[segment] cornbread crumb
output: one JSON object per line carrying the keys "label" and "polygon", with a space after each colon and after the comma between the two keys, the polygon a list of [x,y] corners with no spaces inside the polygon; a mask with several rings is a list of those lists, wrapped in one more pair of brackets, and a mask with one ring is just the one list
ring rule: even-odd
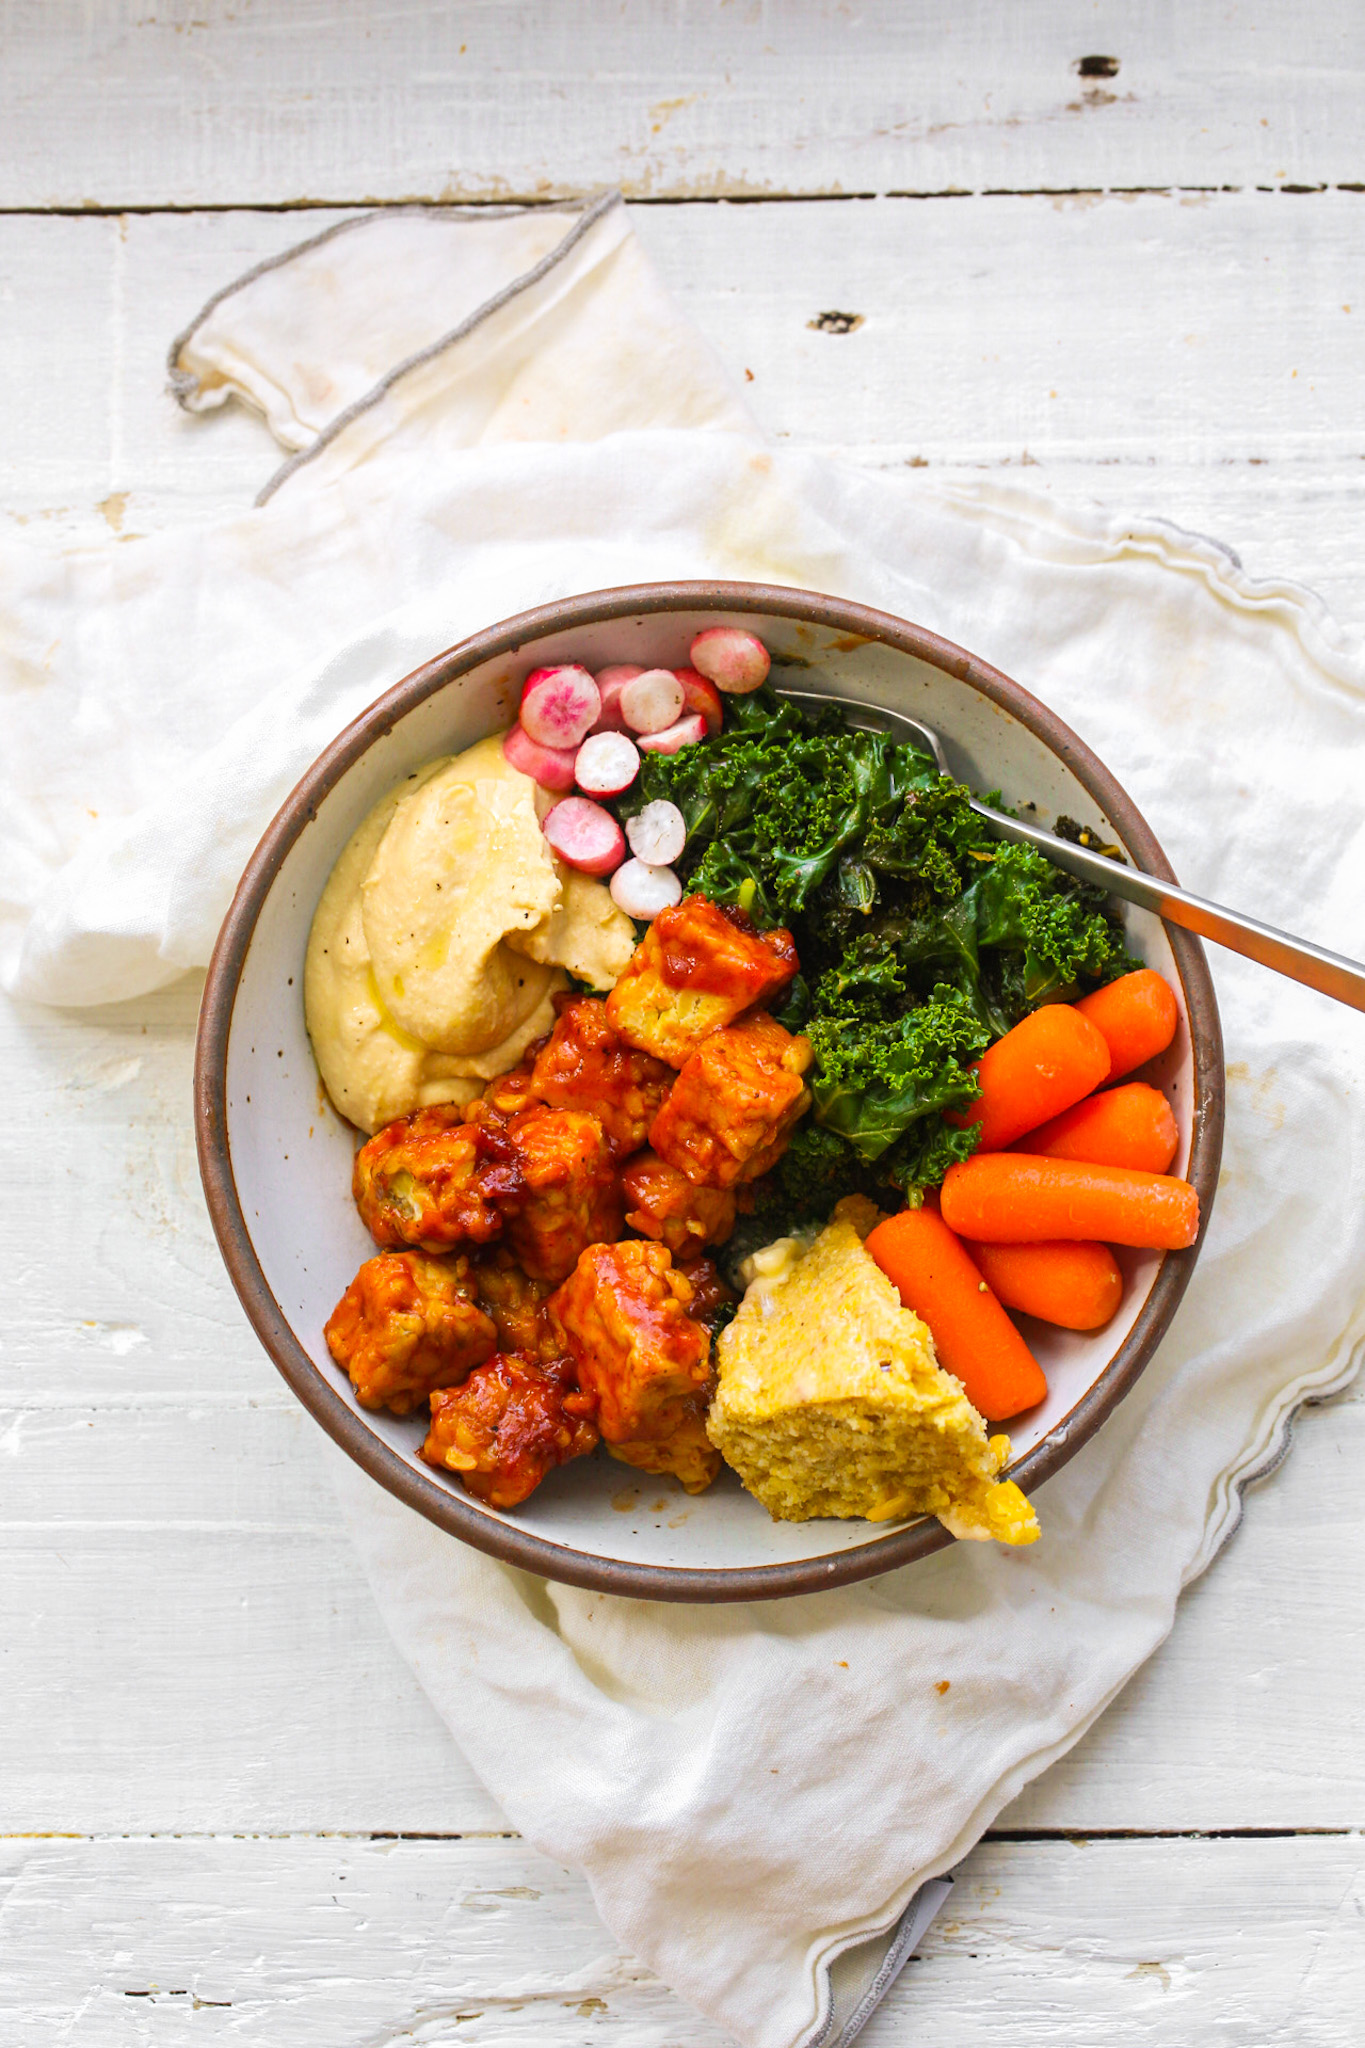
{"label": "cornbread crumb", "polygon": [[985,1424],[955,1378],[938,1367],[929,1330],[900,1300],[861,1242],[878,1218],[872,1203],[850,1197],[808,1249],[789,1239],[773,1259],[755,1255],[756,1274],[733,1321],[717,1341],[718,1388],[707,1418],[707,1434],[746,1486],[778,1520],[861,1517],[877,1523],[933,1513],[955,1537],[1027,1544],[1040,1533],[1033,1509],[1016,1485],[996,1477],[1010,1455],[1007,1436],[987,1437]]}

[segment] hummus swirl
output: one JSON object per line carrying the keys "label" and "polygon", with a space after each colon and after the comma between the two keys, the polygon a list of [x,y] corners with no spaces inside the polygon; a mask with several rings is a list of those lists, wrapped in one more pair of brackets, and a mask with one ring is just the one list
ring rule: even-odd
{"label": "hummus swirl", "polygon": [[469,1102],[489,1079],[515,1066],[528,1045],[553,1026],[552,996],[567,985],[566,968],[594,988],[610,989],[634,949],[633,927],[601,883],[564,867],[552,855],[539,826],[545,799],[534,783],[506,763],[498,734],[457,757],[431,763],[386,795],[365,818],[334,865],[315,914],[304,969],[305,1013],[314,1052],[328,1095],[341,1114],[367,1132],[432,1102]]}
{"label": "hummus swirl", "polygon": [[448,763],[397,807],[361,886],[362,919],[382,1001],[402,1029],[432,1049],[457,1056],[482,1052],[522,1024],[543,1001],[555,976],[550,964],[529,961],[502,944],[507,933],[528,933],[547,919],[563,893],[535,807],[536,784],[507,765],[495,739]]}

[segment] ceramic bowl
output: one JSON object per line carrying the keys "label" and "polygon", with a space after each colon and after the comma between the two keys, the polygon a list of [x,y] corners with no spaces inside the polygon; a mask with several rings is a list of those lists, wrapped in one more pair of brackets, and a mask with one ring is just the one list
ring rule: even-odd
{"label": "ceramic bowl", "polygon": [[[301,999],[305,948],[315,906],[334,860],[372,804],[419,763],[460,750],[511,721],[527,670],[559,661],[681,666],[698,629],[726,621],[750,626],[772,650],[775,683],[903,709],[938,728],[955,773],[977,786],[1095,826],[1149,873],[1175,879],[1152,832],[1114,777],[1065,725],[1020,686],[962,649],[902,620],[827,596],[751,584],[680,583],[606,590],[546,606],[475,636],[397,683],[333,742],[300,782],[253,854],[222,929],[208,974],[196,1053],[196,1113],[200,1163],[213,1223],[233,1282],[259,1338],[307,1410],[374,1480],[454,1536],[506,1561],[558,1580],[626,1595],[683,1600],[748,1600],[830,1588],[903,1566],[952,1540],[932,1518],[895,1526],[833,1521],[774,1523],[728,1471],[698,1499],[598,1453],[552,1474],[517,1513],[486,1508],[418,1458],[424,1423],[363,1411],[325,1348],[323,1323],[372,1246],[348,1193],[357,1134],[326,1105],[305,1030]],[[1033,1324],[1027,1333],[1049,1377],[1048,1401],[1011,1425],[1014,1478],[1031,1493],[1081,1447],[1133,1385],[1167,1330],[1199,1252],[1119,1254],[1128,1281],[1121,1311],[1104,1331],[1084,1336]],[[1212,983],[1199,943],[1142,912],[1127,912],[1130,947],[1171,979],[1181,1001],[1181,1030],[1150,1076],[1172,1099],[1183,1140],[1173,1170],[1194,1180],[1207,1223],[1220,1157],[1224,1083],[1220,1032]]]}

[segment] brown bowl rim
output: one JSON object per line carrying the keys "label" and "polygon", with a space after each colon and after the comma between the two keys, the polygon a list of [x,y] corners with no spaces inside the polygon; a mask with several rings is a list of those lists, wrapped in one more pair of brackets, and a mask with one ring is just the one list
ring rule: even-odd
{"label": "brown bowl rim", "polygon": [[[199,1013],[194,1078],[196,1145],[209,1214],[232,1284],[263,1347],[309,1413],[373,1479],[437,1526],[510,1565],[587,1589],[628,1597],[684,1601],[743,1601],[806,1594],[879,1576],[938,1550],[953,1540],[938,1522],[927,1518],[838,1555],[771,1566],[683,1568],[632,1563],[581,1551],[489,1517],[413,1467],[372,1431],[322,1375],[296,1338],[255,1255],[232,1169],[226,1118],[226,1057],[238,983],[261,909],[289,850],[316,815],[318,804],[372,744],[418,704],[471,670],[538,638],[616,619],[674,611],[762,612],[890,646],[953,675],[1023,723],[1063,761],[1114,825],[1139,866],[1164,880],[1177,880],[1150,826],[1110,771],[1057,715],[1006,674],[928,629],[847,599],[785,586],[703,580],[612,587],[544,604],[467,638],[405,676],[360,713],[315,760],[272,820],[245,869],[213,949]],[[1167,925],[1185,997],[1194,1064],[1194,1113],[1189,1174],[1199,1196],[1202,1230],[1193,1248],[1165,1255],[1141,1313],[1118,1352],[1072,1410],[1010,1472],[1029,1494],[1073,1458],[1135,1384],[1171,1323],[1202,1245],[1216,1190],[1223,1132],[1224,1076],[1221,1028],[1212,980],[1200,941]]]}

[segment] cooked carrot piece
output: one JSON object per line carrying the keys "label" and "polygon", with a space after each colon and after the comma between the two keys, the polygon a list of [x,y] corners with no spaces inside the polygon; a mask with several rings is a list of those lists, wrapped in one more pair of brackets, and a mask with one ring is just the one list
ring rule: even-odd
{"label": "cooked carrot piece", "polygon": [[902,1211],[877,1226],[866,1239],[866,1249],[899,1292],[903,1304],[920,1316],[931,1332],[940,1364],[961,1381],[969,1399],[989,1422],[1002,1421],[1037,1404],[1047,1393],[1046,1379],[1028,1347],[957,1238],[928,1203],[920,1209]]}
{"label": "cooked carrot piece", "polygon": [[950,1118],[957,1124],[980,1127],[979,1152],[997,1151],[1088,1095],[1109,1076],[1108,1046],[1098,1029],[1069,1005],[1054,1003],[1032,1013],[990,1047],[973,1069],[981,1082],[981,1095],[963,1112]]}
{"label": "cooked carrot piece", "polygon": [[1023,1244],[972,1244],[970,1256],[1000,1303],[1061,1327],[1081,1331],[1097,1329],[1110,1320],[1120,1304],[1123,1290],[1122,1274],[1108,1246],[1096,1242],[1054,1241]]}
{"label": "cooked carrot piece", "polygon": [[963,1237],[990,1244],[1033,1243],[1055,1240],[1085,1240],[1156,1249],[1184,1249],[1193,1243],[1199,1228],[1198,1197],[1193,1187],[1180,1179],[1123,1168],[1012,1152],[978,1155],[949,1167],[941,1192],[942,1216],[947,1225]]}
{"label": "cooked carrot piece", "polygon": [[1089,1097],[1026,1136],[1020,1147],[1033,1155],[1078,1160],[1096,1164],[1128,1167],[1164,1175],[1175,1155],[1180,1134],[1171,1107],[1161,1092],[1145,1083],[1133,1082]]}
{"label": "cooked carrot piece", "polygon": [[1101,1032],[1110,1051],[1110,1079],[1122,1077],[1167,1048],[1175,1035],[1179,1016],[1176,998],[1168,982],[1155,970],[1143,969],[1119,978],[1082,999],[1074,1007]]}

